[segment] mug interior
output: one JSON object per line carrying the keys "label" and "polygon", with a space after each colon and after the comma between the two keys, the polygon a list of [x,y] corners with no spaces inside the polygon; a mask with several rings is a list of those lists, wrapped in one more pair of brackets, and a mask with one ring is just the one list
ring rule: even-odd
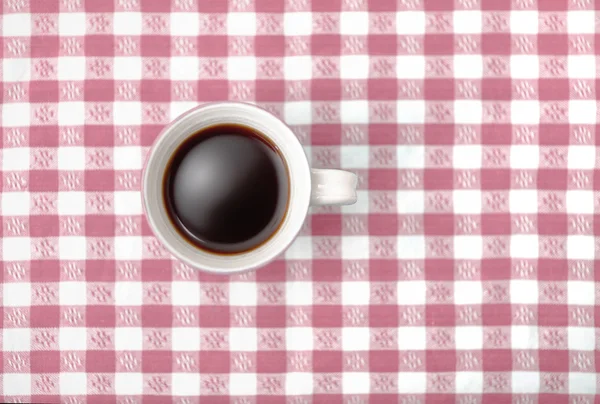
{"label": "mug interior", "polygon": [[[204,105],[189,111],[175,120],[162,131],[150,152],[143,175],[142,194],[146,216],[151,227],[155,234],[173,255],[196,268],[219,273],[233,273],[255,268],[266,263],[285,250],[297,235],[304,221],[309,205],[311,185],[309,165],[301,145],[289,127],[270,113],[253,105],[240,103],[217,103]],[[173,154],[186,139],[205,128],[219,124],[235,124],[247,126],[262,134],[277,147],[288,169],[289,181],[289,198],[287,211],[283,220],[277,231],[264,243],[254,249],[234,255],[224,255],[203,250],[189,243],[174,226],[169,217],[163,198],[163,177]]]}

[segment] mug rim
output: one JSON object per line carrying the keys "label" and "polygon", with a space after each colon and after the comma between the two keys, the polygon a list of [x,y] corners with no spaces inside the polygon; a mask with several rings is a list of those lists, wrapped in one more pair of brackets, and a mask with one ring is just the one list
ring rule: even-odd
{"label": "mug rim", "polygon": [[[164,127],[154,141],[146,158],[142,174],[142,205],[144,214],[153,233],[172,255],[194,268],[205,271],[222,274],[231,274],[251,270],[266,264],[286,250],[299,233],[307,215],[310,201],[311,185],[310,167],[304,149],[290,127],[270,112],[253,104],[238,102],[213,102],[199,105],[177,117]],[[199,130],[218,124],[242,124],[259,132],[277,147],[288,169],[289,189],[286,213],[282,223],[266,242],[248,251],[237,254],[225,255],[202,249],[186,240],[170,221],[164,222],[168,214],[162,198],[156,198],[158,189],[162,197],[164,171],[173,153],[183,142]]]}

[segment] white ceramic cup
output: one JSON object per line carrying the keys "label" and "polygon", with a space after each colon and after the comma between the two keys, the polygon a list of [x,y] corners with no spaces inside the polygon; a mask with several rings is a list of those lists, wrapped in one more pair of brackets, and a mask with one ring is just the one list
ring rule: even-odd
{"label": "white ceramic cup", "polygon": [[[142,193],[145,213],[150,226],[157,237],[173,255],[195,268],[216,273],[229,274],[257,268],[266,264],[284,251],[298,234],[306,217],[310,205],[343,205],[356,203],[356,192],[357,178],[355,174],[347,171],[327,169],[311,169],[301,144],[290,128],[271,113],[250,104],[228,102],[220,103],[205,104],[187,112],[165,127],[152,147],[144,169],[142,185]],[[290,188],[288,206],[283,222],[278,229],[267,241],[256,248],[239,254],[221,255],[200,249],[184,239],[175,228],[168,216],[163,199],[163,180],[168,162],[180,144],[190,136],[202,129],[217,124],[239,124],[253,128],[269,139],[279,150],[288,168]]]}

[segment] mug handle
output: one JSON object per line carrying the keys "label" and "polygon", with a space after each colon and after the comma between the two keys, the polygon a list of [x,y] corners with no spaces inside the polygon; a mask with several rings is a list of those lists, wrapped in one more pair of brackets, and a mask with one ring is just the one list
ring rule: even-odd
{"label": "mug handle", "polygon": [[356,174],[347,171],[335,169],[319,169],[311,168],[311,179],[312,185],[310,206],[337,205],[349,205],[354,204],[357,200],[357,195],[356,191],[357,183],[357,178]]}

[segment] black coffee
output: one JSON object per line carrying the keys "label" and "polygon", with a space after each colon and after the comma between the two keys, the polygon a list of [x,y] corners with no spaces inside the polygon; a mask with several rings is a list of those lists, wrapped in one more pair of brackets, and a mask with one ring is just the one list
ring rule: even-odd
{"label": "black coffee", "polygon": [[259,246],[275,233],[282,222],[286,212],[289,194],[288,170],[278,150],[261,133],[242,125],[222,124],[204,129],[190,136],[174,153],[165,173],[164,182],[164,198],[168,213],[174,225],[187,240],[202,249],[217,253],[230,254],[245,252]]}

